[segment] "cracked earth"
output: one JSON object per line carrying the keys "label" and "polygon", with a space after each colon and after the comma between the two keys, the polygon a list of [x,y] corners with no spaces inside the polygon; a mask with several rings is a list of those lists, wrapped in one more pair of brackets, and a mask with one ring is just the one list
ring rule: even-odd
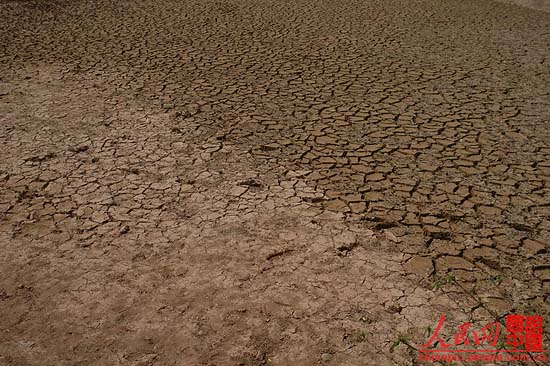
{"label": "cracked earth", "polygon": [[445,337],[450,338],[459,324],[470,320],[478,328],[512,313],[545,315],[545,349],[549,349],[550,237],[550,13],[487,0],[281,1],[264,0],[148,1],[50,1],[0,1],[0,365],[416,365],[418,345],[426,342],[441,313],[446,315]]}

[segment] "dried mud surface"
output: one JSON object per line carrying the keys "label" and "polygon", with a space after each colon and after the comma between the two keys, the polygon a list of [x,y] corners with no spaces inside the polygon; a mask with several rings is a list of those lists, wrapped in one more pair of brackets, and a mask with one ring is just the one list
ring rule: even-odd
{"label": "dried mud surface", "polygon": [[504,3],[514,4],[531,8],[539,10],[548,11],[550,11],[550,0],[498,0],[496,1],[506,2]]}
{"label": "dried mud surface", "polygon": [[513,313],[549,315],[550,263],[548,252],[550,217],[550,13],[489,1],[390,0],[378,1],[243,0],[167,1],[51,1],[0,1],[0,365],[416,365],[416,347],[424,342],[441,314],[446,314],[445,336],[451,336],[455,325],[469,320],[478,326]]}

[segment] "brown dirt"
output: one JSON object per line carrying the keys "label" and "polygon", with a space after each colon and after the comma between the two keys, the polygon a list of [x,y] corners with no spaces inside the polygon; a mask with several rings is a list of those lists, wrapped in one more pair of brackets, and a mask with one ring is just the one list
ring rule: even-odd
{"label": "brown dirt", "polygon": [[531,8],[539,10],[548,11],[550,11],[550,0],[497,0],[499,1],[511,4],[514,4]]}
{"label": "brown dirt", "polygon": [[427,327],[435,325],[441,313],[447,314],[446,336],[460,323],[471,320],[477,327],[511,313],[542,314],[549,321],[550,265],[548,250],[550,222],[550,14],[490,1],[385,0],[381,1],[228,1],[51,1],[0,1],[0,276],[0,365],[417,365],[415,347],[427,340]]}

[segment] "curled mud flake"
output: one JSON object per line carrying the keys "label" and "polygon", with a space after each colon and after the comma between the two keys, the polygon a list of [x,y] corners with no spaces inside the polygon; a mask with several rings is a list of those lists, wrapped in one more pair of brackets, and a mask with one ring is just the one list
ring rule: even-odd
{"label": "curled mud flake", "polygon": [[255,179],[246,179],[248,180],[241,181],[238,185],[252,187],[258,188],[262,186],[262,185],[260,181]]}

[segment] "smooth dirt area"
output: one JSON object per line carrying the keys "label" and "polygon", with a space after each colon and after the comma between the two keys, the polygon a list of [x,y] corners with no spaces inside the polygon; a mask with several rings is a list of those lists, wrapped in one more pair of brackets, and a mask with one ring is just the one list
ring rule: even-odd
{"label": "smooth dirt area", "polygon": [[500,1],[512,4],[514,4],[540,10],[549,11],[550,11],[550,0],[497,0]]}
{"label": "smooth dirt area", "polygon": [[[447,317],[440,338],[451,343],[459,324],[470,321],[476,330],[511,313],[544,316],[544,349],[550,349],[550,13],[488,0],[247,0],[1,1],[0,15],[0,365],[72,365],[419,365],[417,348],[426,343],[441,314]],[[506,348],[503,331],[497,347]]]}

